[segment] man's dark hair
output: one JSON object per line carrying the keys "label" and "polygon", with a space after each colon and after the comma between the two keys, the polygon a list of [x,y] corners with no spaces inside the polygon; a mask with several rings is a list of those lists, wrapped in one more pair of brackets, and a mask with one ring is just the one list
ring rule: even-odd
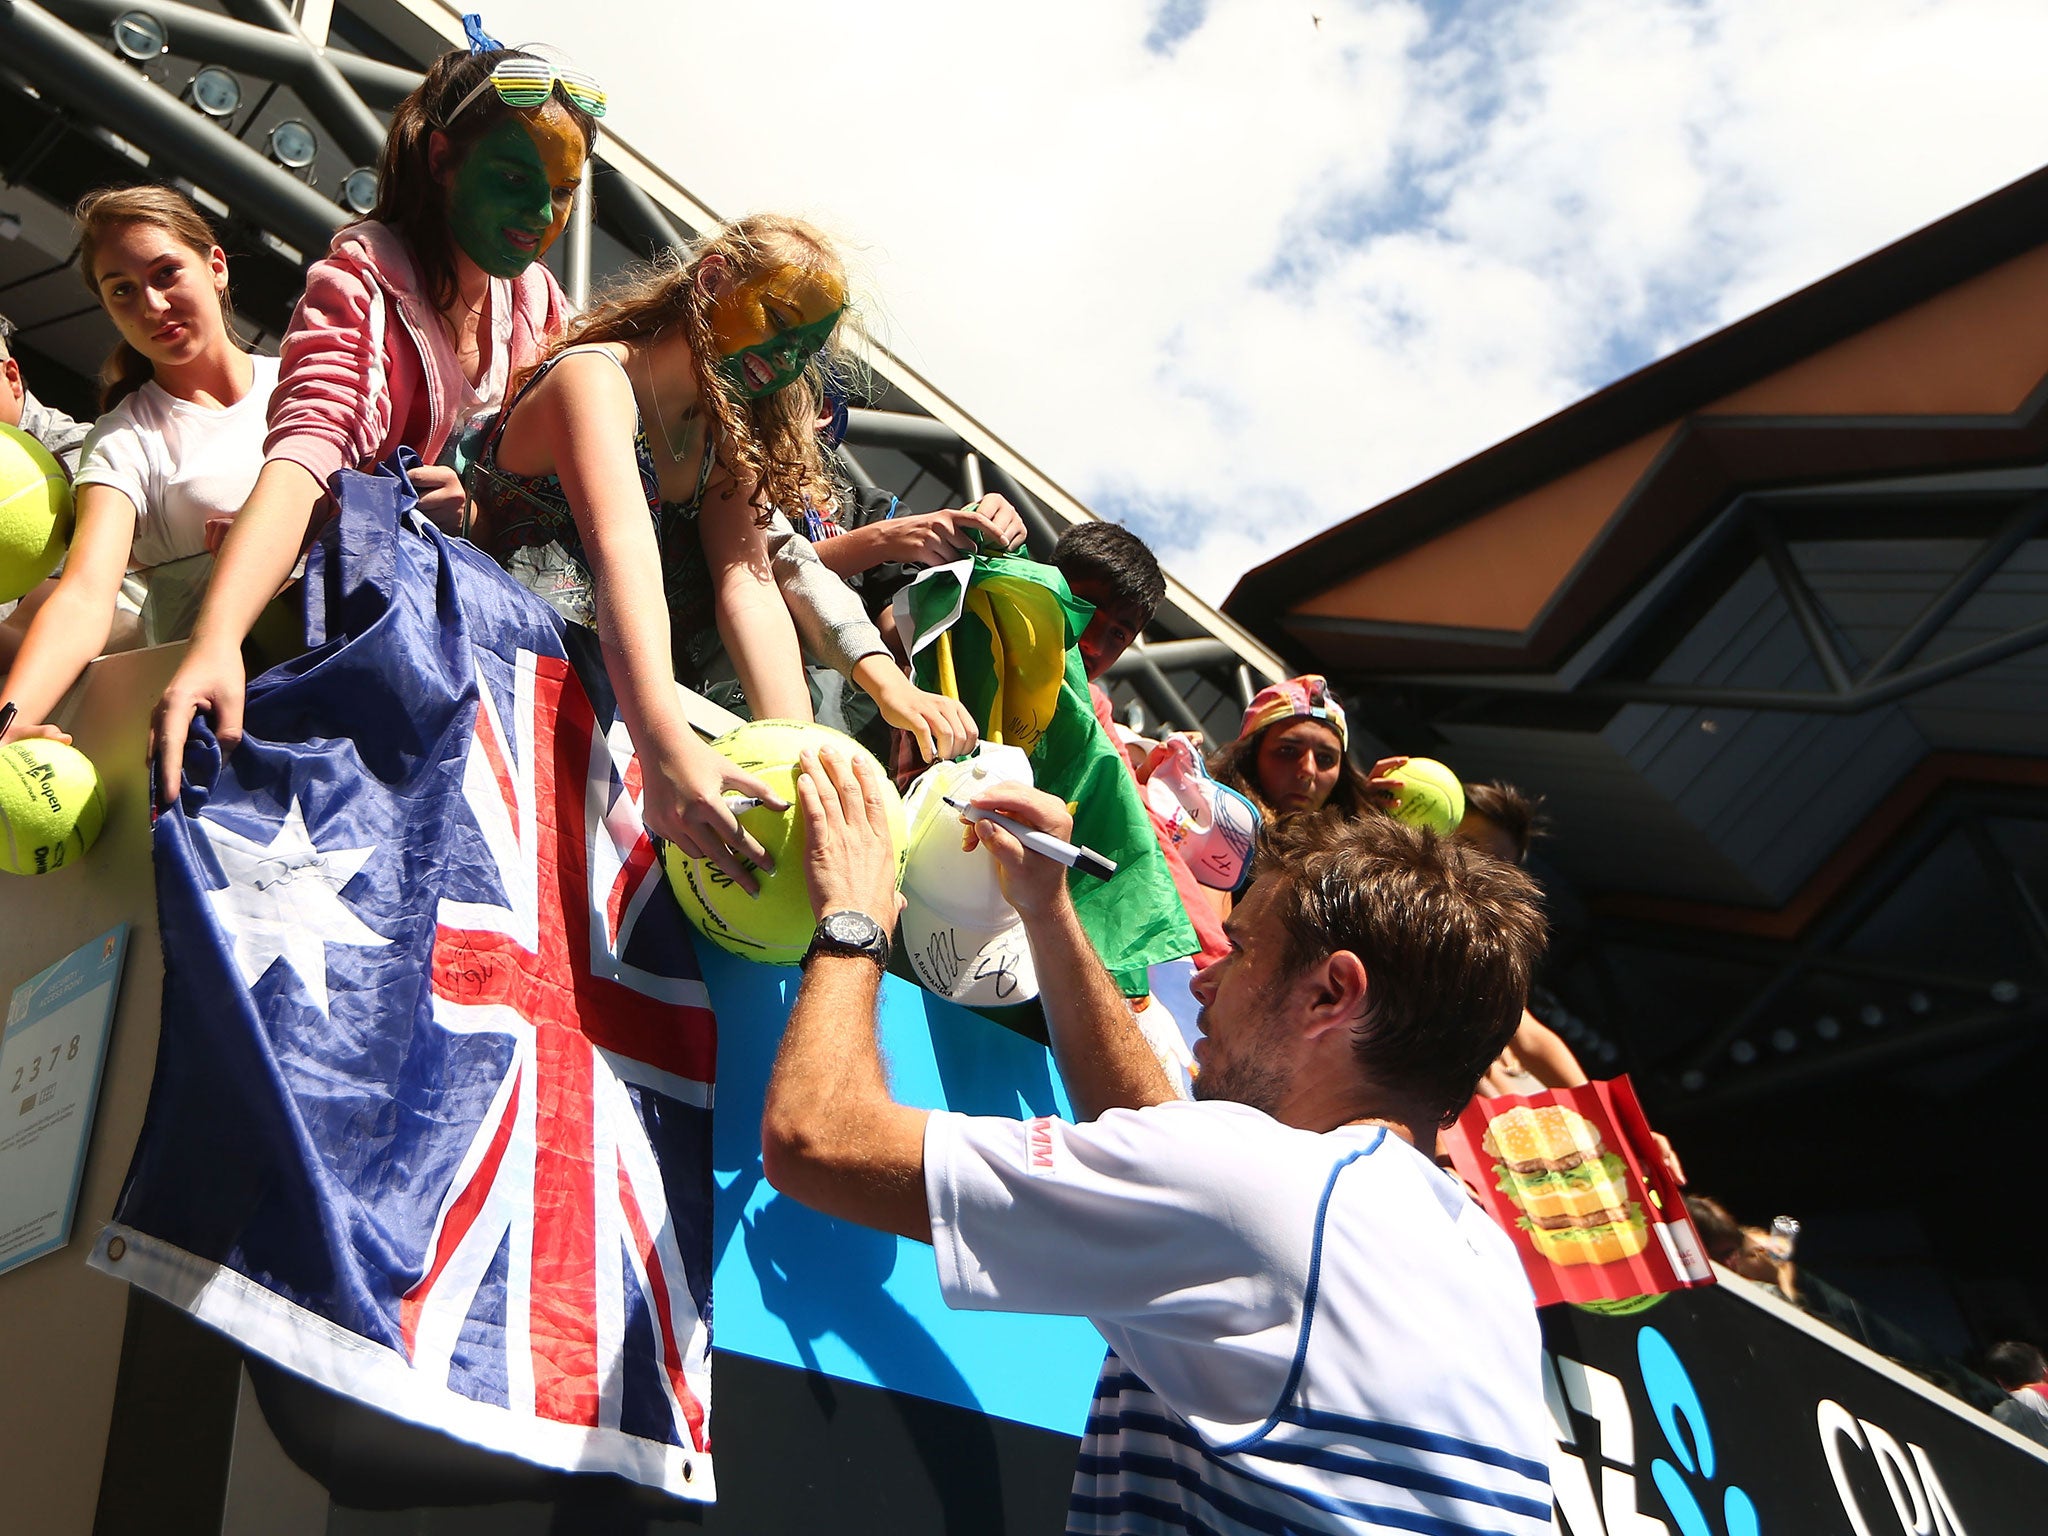
{"label": "man's dark hair", "polygon": [[1722,1265],[1732,1267],[1742,1251],[1743,1236],[1738,1224],[1724,1206],[1710,1197],[1687,1194],[1683,1196],[1685,1207],[1694,1224],[1709,1257]]}
{"label": "man's dark hair", "polygon": [[2048,1359],[2038,1347],[2022,1341],[2007,1341],[1992,1345],[1985,1353],[1985,1371],[1997,1384],[2008,1391],[2020,1389],[2048,1379]]}
{"label": "man's dark hair", "polygon": [[1465,784],[1464,789],[1467,812],[1478,814],[1502,829],[1515,845],[1517,862],[1526,861],[1531,844],[1546,832],[1546,824],[1540,813],[1543,802],[1542,796],[1531,796],[1503,780],[1477,784]]}
{"label": "man's dark hair", "polygon": [[1119,524],[1103,521],[1087,521],[1070,525],[1056,542],[1051,561],[1071,584],[1078,580],[1092,580],[1106,586],[1117,602],[1130,604],[1148,623],[1166,593],[1166,580],[1155,556],[1143,540]]}
{"label": "man's dark hair", "polygon": [[1359,1064],[1375,1084],[1406,1100],[1430,1123],[1445,1123],[1470,1100],[1479,1079],[1517,1028],[1547,930],[1538,889],[1528,876],[1465,845],[1381,816],[1355,818],[1297,817],[1269,824],[1260,844],[1260,876],[1272,876],[1273,910],[1286,939],[1281,974],[1292,977],[1331,953],[1348,949],[1361,960],[1369,978],[1368,1009],[1353,1032]]}

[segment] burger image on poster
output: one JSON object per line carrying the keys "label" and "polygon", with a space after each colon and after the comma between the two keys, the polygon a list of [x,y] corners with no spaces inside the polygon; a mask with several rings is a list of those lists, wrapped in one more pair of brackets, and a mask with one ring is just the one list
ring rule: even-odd
{"label": "burger image on poster", "polygon": [[998,783],[1034,783],[1027,756],[1016,747],[983,743],[965,760],[935,764],[912,785],[905,802],[909,849],[902,886],[901,944],[921,985],[935,994],[969,1007],[998,1007],[1025,1002],[1037,997],[1036,977],[1021,920],[1001,892],[994,860],[981,848],[962,850],[964,828],[959,812],[945,803],[947,797],[967,803]]}

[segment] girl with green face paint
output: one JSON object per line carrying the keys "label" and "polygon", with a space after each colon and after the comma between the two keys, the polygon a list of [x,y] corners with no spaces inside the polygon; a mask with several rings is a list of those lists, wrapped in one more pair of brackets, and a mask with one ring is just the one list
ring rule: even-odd
{"label": "girl with green face paint", "polygon": [[847,303],[842,264],[820,233],[797,221],[763,216],[733,225],[702,244],[690,260],[633,274],[581,317],[553,356],[523,384],[485,441],[469,480],[478,515],[472,538],[557,608],[600,633],[610,676],[642,765],[647,825],[721,867],[744,837],[723,798],[765,791],[695,739],[676,699],[675,682],[698,687],[734,673],[754,718],[810,719],[810,698],[798,641],[871,694],[885,718],[916,735],[927,757],[961,753],[976,740],[973,720],[958,703],[919,691],[896,666],[857,598],[792,530],[781,511],[817,498],[828,481],[816,432],[818,359]]}
{"label": "girl with green face paint", "polygon": [[237,738],[245,680],[239,646],[260,612],[285,583],[324,506],[324,485],[341,468],[371,469],[408,445],[428,463],[414,478],[422,511],[451,529],[460,523],[467,500],[455,471],[437,462],[465,422],[502,404],[510,381],[536,364],[569,321],[568,300],[538,258],[561,231],[596,137],[603,92],[532,55],[480,46],[443,55],[395,111],[379,169],[379,199],[371,217],[341,230],[325,259],[314,264],[285,342],[261,473],[225,539],[186,657],[159,704],[154,740],[165,795],[177,794],[182,750],[192,715],[201,708],[213,715],[227,747]]}

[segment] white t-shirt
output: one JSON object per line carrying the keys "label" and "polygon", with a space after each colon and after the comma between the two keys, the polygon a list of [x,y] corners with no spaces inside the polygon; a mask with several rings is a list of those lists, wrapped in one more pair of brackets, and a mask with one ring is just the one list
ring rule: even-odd
{"label": "white t-shirt", "polygon": [[1541,1340],[1530,1291],[1509,1239],[1451,1178],[1402,1139],[1365,1125],[1321,1134],[1292,1129],[1242,1104],[1175,1102],[1140,1111],[1114,1111],[1087,1125],[932,1114],[924,1139],[927,1198],[943,1295],[952,1307],[1088,1316],[1110,1345],[1075,1475],[1070,1532],[1469,1531],[1535,1536],[1552,1528],[1547,1461],[1554,1438],[1541,1387]]}
{"label": "white t-shirt", "polygon": [[223,410],[175,398],[152,380],[101,417],[82,449],[76,485],[106,485],[125,494],[136,510],[136,524],[129,562],[130,570],[145,570],[206,551],[205,526],[210,517],[238,513],[262,468],[268,403],[279,376],[279,360],[255,355],[252,387],[241,400]]}

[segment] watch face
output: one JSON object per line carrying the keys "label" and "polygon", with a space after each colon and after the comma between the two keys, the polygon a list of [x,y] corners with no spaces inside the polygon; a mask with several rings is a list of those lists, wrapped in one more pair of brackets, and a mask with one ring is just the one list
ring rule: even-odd
{"label": "watch face", "polygon": [[834,912],[825,918],[822,925],[829,938],[836,943],[862,946],[871,943],[879,929],[872,919],[860,914],[849,912]]}

